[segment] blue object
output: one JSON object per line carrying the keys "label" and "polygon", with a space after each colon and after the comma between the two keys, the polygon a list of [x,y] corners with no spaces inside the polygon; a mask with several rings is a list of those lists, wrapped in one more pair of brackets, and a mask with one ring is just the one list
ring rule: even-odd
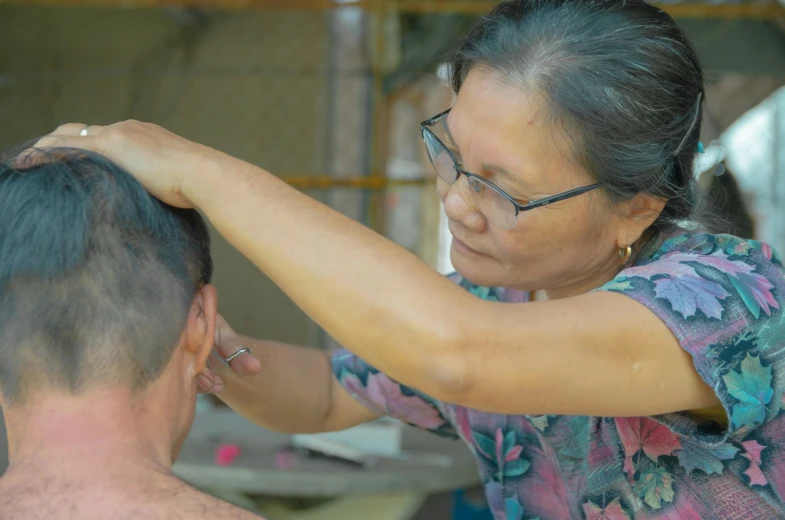
{"label": "blue object", "polygon": [[458,490],[453,493],[453,515],[452,520],[493,520],[493,516],[481,490],[470,489],[472,490]]}
{"label": "blue object", "polygon": [[699,141],[697,148],[697,152],[702,154],[703,153],[705,152],[704,146],[702,142]]}

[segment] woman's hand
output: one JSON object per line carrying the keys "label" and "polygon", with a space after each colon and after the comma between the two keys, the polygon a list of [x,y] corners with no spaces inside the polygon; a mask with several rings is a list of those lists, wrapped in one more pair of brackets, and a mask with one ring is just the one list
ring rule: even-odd
{"label": "woman's hand", "polygon": [[[243,353],[232,360],[228,366],[212,352],[208,365],[204,370],[198,380],[199,389],[203,393],[219,393],[225,389],[225,381],[221,374],[225,375],[231,372],[241,376],[255,376],[262,370],[261,362],[250,353]],[[239,343],[237,334],[220,314],[216,317],[215,350],[225,359],[230,357],[242,347]]]}
{"label": "woman's hand", "polygon": [[[289,433],[312,433],[341,430],[378,418],[377,414],[368,409],[342,388],[333,374],[330,356],[323,350],[249,338],[235,333],[224,319],[218,315],[216,322],[215,348],[224,359],[244,348],[251,350],[253,354],[241,354],[232,360],[229,367],[215,354],[210,361],[211,370],[207,368],[200,377],[200,391],[218,394],[221,400],[241,415],[267,429]],[[263,365],[254,355],[264,359]]]}
{"label": "woman's hand", "polygon": [[172,206],[181,207],[195,207],[194,201],[189,197],[188,187],[198,187],[201,180],[198,175],[210,170],[209,165],[232,159],[224,154],[208,147],[190,141],[174,134],[157,125],[130,120],[106,126],[88,126],[83,124],[71,123],[60,126],[55,131],[41,139],[17,160],[23,163],[28,160],[35,161],[39,150],[49,148],[77,148],[96,152],[110,159],[136,177],[152,195]]}

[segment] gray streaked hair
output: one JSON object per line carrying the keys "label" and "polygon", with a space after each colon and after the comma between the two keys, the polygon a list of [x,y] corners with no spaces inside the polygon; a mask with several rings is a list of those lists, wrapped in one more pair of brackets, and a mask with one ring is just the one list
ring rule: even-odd
{"label": "gray streaked hair", "polygon": [[649,238],[669,231],[685,220],[694,219],[697,205],[693,166],[702,121],[703,77],[696,53],[673,19],[660,9],[640,0],[510,0],[499,4],[473,28],[457,49],[451,61],[451,82],[456,93],[460,90],[469,72],[476,67],[486,68],[497,73],[502,80],[536,93],[544,99],[549,122],[565,136],[570,144],[569,158],[603,186],[603,191],[611,202],[626,201],[641,193],[667,199],[667,204],[651,228]]}

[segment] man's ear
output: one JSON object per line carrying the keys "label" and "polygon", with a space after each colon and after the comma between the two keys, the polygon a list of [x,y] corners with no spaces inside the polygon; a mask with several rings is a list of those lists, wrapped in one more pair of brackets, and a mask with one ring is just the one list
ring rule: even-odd
{"label": "man's ear", "polygon": [[186,326],[185,341],[183,347],[187,353],[195,357],[194,376],[204,370],[208,358],[214,345],[217,310],[217,292],[215,286],[206,284],[197,290],[191,305]]}

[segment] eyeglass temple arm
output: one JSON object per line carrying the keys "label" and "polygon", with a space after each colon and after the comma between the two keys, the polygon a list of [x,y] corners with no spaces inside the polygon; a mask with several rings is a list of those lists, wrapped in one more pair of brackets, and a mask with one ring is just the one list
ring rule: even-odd
{"label": "eyeglass temple arm", "polygon": [[426,120],[421,123],[421,127],[431,126],[435,124],[439,119],[443,117],[451,111],[451,108],[450,108]]}
{"label": "eyeglass temple arm", "polygon": [[518,211],[523,211],[533,209],[571,198],[600,187],[600,183],[598,183],[574,189],[552,197],[548,197],[540,200],[531,202],[525,205],[520,205],[516,204]]}

